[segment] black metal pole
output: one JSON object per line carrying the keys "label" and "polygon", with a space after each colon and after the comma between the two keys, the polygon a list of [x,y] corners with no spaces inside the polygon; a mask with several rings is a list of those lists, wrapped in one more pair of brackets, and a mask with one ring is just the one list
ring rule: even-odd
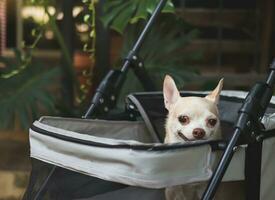
{"label": "black metal pole", "polygon": [[[131,57],[131,55],[136,55],[138,52],[148,32],[150,28],[161,11],[167,2],[167,0],[160,0],[160,1],[151,16],[145,27],[141,33],[138,39],[134,45],[133,49],[130,51],[127,57]],[[123,65],[121,70],[122,72],[127,71],[130,65],[131,64],[129,60],[126,60]]]}
{"label": "black metal pole", "polygon": [[[73,57],[74,51],[74,47],[73,43],[74,37],[74,27],[72,10],[74,5],[74,0],[63,0],[62,5],[62,10],[64,14],[64,16],[61,23],[61,32],[65,43],[69,53],[71,57]],[[67,110],[68,109],[72,109],[73,107],[74,98],[73,93],[73,76],[71,72],[68,68],[68,63],[67,63],[64,55],[62,55],[61,62],[63,72],[62,80],[63,86],[62,91],[62,95],[64,99],[64,104]]]}
{"label": "black metal pole", "polygon": [[216,170],[211,178],[209,183],[207,187],[207,189],[203,195],[202,199],[205,200],[212,200],[220,183],[222,179],[231,160],[234,153],[233,149],[236,144],[241,132],[238,128],[234,133],[232,137],[232,138],[227,146],[225,151]]}
{"label": "black metal pole", "polygon": [[[119,89],[123,82],[124,82],[126,74],[134,59],[138,54],[138,52],[149,30],[156,19],[167,2],[167,0],[160,0],[160,1],[151,16],[145,27],[138,38],[132,49],[128,54],[122,66],[121,70],[114,72],[115,71],[110,71],[101,82],[97,89],[95,94],[92,99],[91,103],[87,111],[83,117],[87,118],[92,115],[100,104],[100,100],[101,102],[105,101],[104,98],[106,91],[110,86],[110,84],[111,84],[115,85],[114,89]],[[148,80],[149,82],[150,80],[147,74],[146,74],[143,69],[144,75]],[[139,76],[140,79],[144,82],[145,82],[144,77]],[[139,74],[140,70],[138,73]]]}
{"label": "black metal pole", "polygon": [[104,76],[109,70],[110,64],[110,38],[109,29],[105,27],[104,26],[102,21],[101,18],[103,14],[103,7],[104,3],[108,0],[100,0],[96,5],[96,36],[97,34],[96,40],[95,65],[94,64],[92,83],[93,88],[91,89],[96,89],[95,85],[96,86],[97,86]]}
{"label": "black metal pole", "polygon": [[[243,133],[252,130],[248,130],[248,125],[249,120],[253,120],[250,122],[257,123],[265,112],[268,105],[272,96],[272,89],[275,83],[275,59],[270,67],[270,73],[269,73],[265,83],[261,84],[256,84],[251,90],[247,96],[239,112],[239,116],[237,122],[235,126],[235,130],[232,137],[229,142],[216,169],[209,182],[207,188],[204,193],[202,199],[205,200],[212,200],[221,181],[231,160],[234,153],[233,149],[237,144],[238,140]],[[255,127],[258,125],[256,124],[253,126]]]}

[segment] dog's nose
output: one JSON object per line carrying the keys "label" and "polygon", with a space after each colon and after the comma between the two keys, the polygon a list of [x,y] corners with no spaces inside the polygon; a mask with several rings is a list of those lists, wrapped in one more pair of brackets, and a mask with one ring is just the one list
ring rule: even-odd
{"label": "dog's nose", "polygon": [[192,131],[194,132],[192,133],[195,139],[200,139],[204,137],[205,135],[205,131],[201,128],[196,128]]}

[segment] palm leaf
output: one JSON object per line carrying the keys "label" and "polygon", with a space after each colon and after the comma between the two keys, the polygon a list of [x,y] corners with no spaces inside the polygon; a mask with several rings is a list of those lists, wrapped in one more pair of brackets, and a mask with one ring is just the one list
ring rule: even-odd
{"label": "palm leaf", "polygon": [[[132,24],[136,23],[142,19],[146,20],[147,19],[149,14],[151,14],[157,5],[159,1],[160,0],[111,0],[106,2],[104,6],[104,14],[101,19],[102,20],[104,25],[110,27],[118,32],[122,34],[129,23]],[[165,6],[162,12],[167,13],[173,13],[174,11],[174,7],[173,3],[169,0]]]}
{"label": "palm leaf", "polygon": [[0,128],[2,129],[13,128],[19,125],[21,128],[26,129],[29,127],[33,120],[42,115],[47,114],[53,114],[55,111],[55,106],[56,100],[55,95],[51,94],[50,90],[53,84],[57,83],[57,79],[60,75],[60,70],[57,68],[50,68],[42,67],[40,63],[39,65],[31,65],[27,68],[18,74],[7,79],[0,79]]}
{"label": "palm leaf", "polygon": [[[141,48],[139,54],[144,61],[146,69],[160,91],[162,88],[162,82],[165,75],[170,74],[175,80],[181,89],[187,82],[198,76],[197,71],[192,69],[187,63],[190,59],[200,59],[200,52],[191,52],[187,54],[182,54],[180,50],[187,46],[198,34],[198,30],[193,30],[185,31],[186,24],[181,20],[169,15],[167,15],[160,18],[156,25],[151,30]],[[138,25],[129,27],[126,32],[121,55],[121,58],[125,58],[129,51],[132,47],[138,36],[145,24],[140,23]],[[135,78],[133,74],[128,74],[126,81],[121,91],[120,97],[121,105],[126,95],[132,92],[142,91],[143,90],[139,81]]]}

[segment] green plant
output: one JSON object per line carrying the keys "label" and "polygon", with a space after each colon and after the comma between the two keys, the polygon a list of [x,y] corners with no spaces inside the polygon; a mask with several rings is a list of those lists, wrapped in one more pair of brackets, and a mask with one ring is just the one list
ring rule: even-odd
{"label": "green plant", "polygon": [[[15,51],[16,57],[16,63],[10,63],[8,59],[0,58],[3,63],[8,67],[1,71],[0,80],[0,119],[2,122],[0,128],[9,128],[14,127],[17,123],[24,128],[28,128],[32,120],[44,113],[53,114],[60,110],[63,114],[67,112],[67,108],[63,107],[52,94],[50,86],[54,84],[59,85],[55,80],[62,76],[65,72],[57,68],[49,68],[33,62],[32,53],[40,40],[45,30],[50,28],[53,32],[66,61],[66,70],[66,75],[70,76],[74,83],[74,92],[82,89],[79,86],[68,50],[56,22],[56,17],[57,13],[49,13],[48,6],[56,5],[55,0],[29,0],[29,5],[43,6],[45,15],[48,17],[47,23],[42,23],[35,29],[30,32],[34,38],[34,43],[28,46],[24,46],[23,51]],[[161,88],[162,77],[167,73],[171,74],[181,85],[197,74],[189,69],[185,62],[187,59],[199,57],[197,53],[193,53],[183,56],[178,51],[196,36],[197,32],[182,30],[187,27],[183,22],[179,20],[173,15],[168,15],[159,20],[148,35],[139,55],[144,59],[146,68],[156,82],[159,89]],[[157,0],[113,0],[105,2],[105,15],[101,18],[104,24],[121,33],[125,33],[125,37],[123,49],[121,58],[124,58],[132,46],[142,28],[144,27],[144,23],[153,11],[159,1]],[[87,44],[83,49],[95,56],[95,41],[96,37],[95,16],[95,10],[96,0],[84,0],[83,2],[89,10],[83,17],[84,22],[90,26],[90,37],[93,43]],[[121,93],[121,98],[131,91],[140,91],[141,89],[133,74],[129,73]],[[169,0],[163,11],[165,13],[174,13],[174,7],[171,0]],[[65,97],[61,97],[60,100],[66,101]],[[77,113],[74,106],[73,113]],[[82,102],[82,96],[78,96]]]}
{"label": "green plant", "polygon": [[[19,128],[28,129],[32,121],[43,114],[55,114],[55,104],[57,100],[50,90],[53,85],[57,85],[57,80],[60,75],[60,70],[57,68],[49,68],[45,67],[40,64],[31,62],[28,66],[19,72],[8,78],[0,77],[0,129],[11,129],[19,125]],[[6,67],[0,71],[2,75],[17,71],[21,65],[23,66],[22,54],[17,50],[15,50],[15,62],[12,62],[0,56],[0,60],[2,64],[6,65]]]}
{"label": "green plant", "polygon": [[[134,24],[141,20],[146,20],[151,13],[153,12],[159,1],[160,0],[114,0],[110,1],[106,1],[104,7],[104,15],[102,18],[103,23],[106,27],[108,26],[113,29],[120,33],[123,33],[125,29],[128,24]],[[161,12],[166,13],[173,13],[174,11],[174,6],[171,0],[168,0],[168,1],[166,5]]]}
{"label": "green plant", "polygon": [[[201,58],[201,53],[197,51],[183,53],[183,49],[198,35],[198,31],[189,27],[183,20],[173,15],[169,14],[159,18],[159,19],[148,34],[146,39],[142,45],[139,55],[144,61],[146,70],[156,85],[158,90],[162,90],[162,82],[165,75],[170,74],[175,80],[181,89],[188,81],[189,81],[198,76],[198,72],[192,69],[192,67],[186,63],[190,63],[190,60],[195,60]],[[121,59],[125,58],[127,54],[132,47],[138,36],[144,26],[144,23],[140,23],[129,27],[125,34],[122,52]],[[120,96],[123,97],[131,92],[142,91],[143,89],[141,85],[133,73],[130,73],[122,90]]]}
{"label": "green plant", "polygon": [[[171,74],[179,85],[182,86],[187,82],[191,80],[198,75],[197,71],[193,70],[191,66],[188,66],[187,61],[200,58],[201,54],[200,52],[188,52],[182,53],[182,49],[189,44],[190,41],[198,35],[198,31],[194,30],[181,19],[178,18],[175,14],[175,9],[171,0],[169,0],[162,12],[163,14],[159,17],[157,21],[153,26],[146,38],[139,53],[139,55],[144,61],[146,69],[156,84],[158,90],[161,90],[163,78],[165,74]],[[123,35],[124,41],[121,55],[121,59],[125,58],[127,54],[133,46],[150,15],[153,12],[159,1],[155,0],[148,1],[144,0],[114,0],[112,1],[107,1],[104,8],[105,14],[102,18],[104,25],[109,27],[114,30]],[[127,75],[126,81],[120,93],[120,104],[124,101],[124,97],[131,92],[142,91],[143,89],[134,74],[130,71]]]}
{"label": "green plant", "polygon": [[66,61],[66,75],[71,77],[75,84],[77,85],[76,77],[72,65],[72,60],[67,49],[63,38],[56,22],[56,14],[49,13],[49,5],[54,5],[55,1],[32,0],[26,3],[30,5],[41,6],[44,10],[45,17],[48,18],[47,22],[40,22],[37,27],[31,30],[30,32],[33,37],[33,42],[27,45],[23,42],[21,50],[14,50],[15,55],[14,62],[10,62],[8,59],[1,57],[1,61],[6,67],[1,70],[0,81],[0,119],[1,121],[0,128],[5,129],[9,128],[9,129],[17,127],[18,124],[20,128],[26,129],[31,125],[32,121],[43,114],[53,114],[57,112],[56,108],[57,100],[50,90],[53,85],[61,85],[58,82],[63,72],[57,67],[52,68],[43,66],[42,63],[33,62],[33,53],[41,39],[46,29],[50,28],[53,32],[55,36]]}

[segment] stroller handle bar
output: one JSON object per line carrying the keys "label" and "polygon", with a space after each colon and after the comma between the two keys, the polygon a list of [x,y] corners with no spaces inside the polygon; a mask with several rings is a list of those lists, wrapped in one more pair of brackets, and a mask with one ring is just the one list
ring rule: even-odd
{"label": "stroller handle bar", "polygon": [[133,47],[129,52],[125,59],[123,64],[121,70],[111,70],[103,79],[97,89],[93,97],[90,105],[83,118],[87,118],[90,116],[95,114],[99,107],[106,113],[115,106],[117,96],[121,87],[125,80],[128,69],[132,67],[136,75],[140,80],[145,90],[150,91],[155,91],[155,86],[153,82],[149,76],[146,72],[142,61],[138,57],[138,53],[141,46],[149,30],[153,24],[163,8],[167,2],[167,0],[160,0],[157,6],[153,12],[149,20],[146,24],[144,28]]}
{"label": "stroller handle bar", "polygon": [[[261,119],[263,116],[271,99],[272,95],[273,88],[275,83],[275,58],[270,67],[270,71],[265,82],[263,83],[257,83],[250,91],[246,97],[241,108],[240,109],[238,118],[233,135],[228,144],[217,167],[214,172],[203,195],[202,200],[211,200],[214,196],[219,185],[234,154],[234,149],[241,135],[249,136],[246,141],[250,144],[255,144],[262,141],[260,136],[251,133],[255,130],[261,130],[262,128],[260,124]],[[259,199],[259,192],[252,198],[255,199]]]}
{"label": "stroller handle bar", "polygon": [[[136,55],[140,48],[148,32],[148,31],[153,24],[155,20],[167,2],[167,0],[160,0],[160,1],[152,14],[149,20],[145,26],[139,37],[134,45],[133,49],[130,51],[127,57],[127,58],[131,58],[131,57]],[[121,71],[123,72],[128,70],[130,63],[128,59],[127,59],[125,63],[123,65]]]}
{"label": "stroller handle bar", "polygon": [[274,76],[275,72],[275,58],[270,66],[270,72],[267,78],[266,83],[270,86],[268,87],[272,87],[275,83],[275,79],[274,81],[275,77],[275,74]]}

